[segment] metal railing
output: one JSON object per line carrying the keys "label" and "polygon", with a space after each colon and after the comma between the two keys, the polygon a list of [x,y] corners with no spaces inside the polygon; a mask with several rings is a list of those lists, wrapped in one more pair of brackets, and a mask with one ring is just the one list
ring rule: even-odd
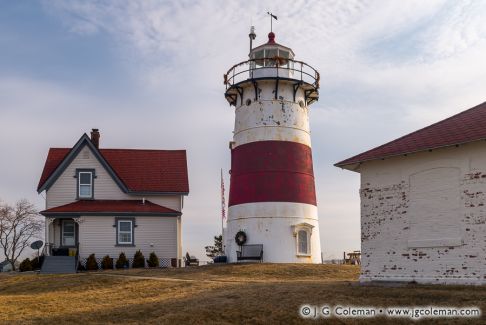
{"label": "metal railing", "polygon": [[317,89],[319,88],[320,76],[318,71],[304,62],[286,58],[278,57],[271,58],[266,58],[252,59],[238,63],[231,67],[224,76],[224,83],[227,89],[241,82],[252,79],[255,79],[259,71],[263,71],[262,75],[265,75],[265,72],[269,72],[268,76],[273,77],[297,80],[310,84]]}
{"label": "metal railing", "polygon": [[50,243],[45,243],[41,253],[42,256],[51,256],[52,254],[52,249],[54,246],[54,244]]}

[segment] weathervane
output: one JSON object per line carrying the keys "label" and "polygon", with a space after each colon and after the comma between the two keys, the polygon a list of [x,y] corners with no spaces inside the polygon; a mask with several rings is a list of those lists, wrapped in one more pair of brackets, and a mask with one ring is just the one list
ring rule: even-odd
{"label": "weathervane", "polygon": [[270,15],[271,28],[271,32],[273,32],[273,27],[272,25],[273,19],[278,20],[277,16],[272,14],[271,12],[267,12],[268,15]]}

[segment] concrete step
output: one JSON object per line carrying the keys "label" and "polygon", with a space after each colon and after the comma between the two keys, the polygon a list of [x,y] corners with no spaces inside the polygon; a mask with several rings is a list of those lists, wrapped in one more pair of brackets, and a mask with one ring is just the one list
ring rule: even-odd
{"label": "concrete step", "polygon": [[50,274],[71,273],[76,273],[75,257],[71,256],[45,256],[43,264],[40,273],[45,274]]}

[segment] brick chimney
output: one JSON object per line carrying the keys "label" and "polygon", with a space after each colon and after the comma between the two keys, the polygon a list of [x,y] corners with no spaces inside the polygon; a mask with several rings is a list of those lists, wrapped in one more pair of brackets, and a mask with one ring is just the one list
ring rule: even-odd
{"label": "brick chimney", "polygon": [[99,147],[100,134],[99,129],[93,128],[91,132],[91,140],[93,144],[96,148],[100,148]]}

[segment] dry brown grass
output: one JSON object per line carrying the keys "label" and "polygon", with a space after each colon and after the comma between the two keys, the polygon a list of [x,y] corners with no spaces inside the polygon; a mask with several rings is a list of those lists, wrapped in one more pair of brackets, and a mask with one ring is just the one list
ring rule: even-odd
{"label": "dry brown grass", "polygon": [[356,281],[359,275],[359,268],[349,265],[316,265],[288,264],[284,265],[280,264],[263,263],[261,264],[250,263],[248,264],[206,265],[199,267],[193,267],[177,269],[172,268],[162,269],[134,269],[110,271],[110,274],[132,275],[148,277],[158,277],[197,280],[238,281],[260,282],[273,281]]}
{"label": "dry brown grass", "polygon": [[[305,322],[298,315],[298,307],[305,303],[316,305],[335,304],[371,306],[424,305],[466,306],[477,305],[486,311],[486,287],[452,286],[424,286],[412,285],[401,287],[363,286],[356,285],[358,268],[351,266],[317,265],[288,265],[252,264],[212,266],[184,269],[116,271],[70,275],[30,275],[0,276],[0,323],[68,324],[77,323],[109,324],[113,323],[196,324],[222,323],[227,324],[291,324]],[[369,320],[369,323],[411,323],[407,320],[378,318]],[[357,324],[363,321],[348,319],[330,319],[327,323]],[[468,320],[468,323],[486,323],[484,319]],[[464,320],[451,319],[448,323],[466,323]],[[445,319],[440,319],[435,324],[443,324]],[[130,275],[125,277],[116,274]]]}

